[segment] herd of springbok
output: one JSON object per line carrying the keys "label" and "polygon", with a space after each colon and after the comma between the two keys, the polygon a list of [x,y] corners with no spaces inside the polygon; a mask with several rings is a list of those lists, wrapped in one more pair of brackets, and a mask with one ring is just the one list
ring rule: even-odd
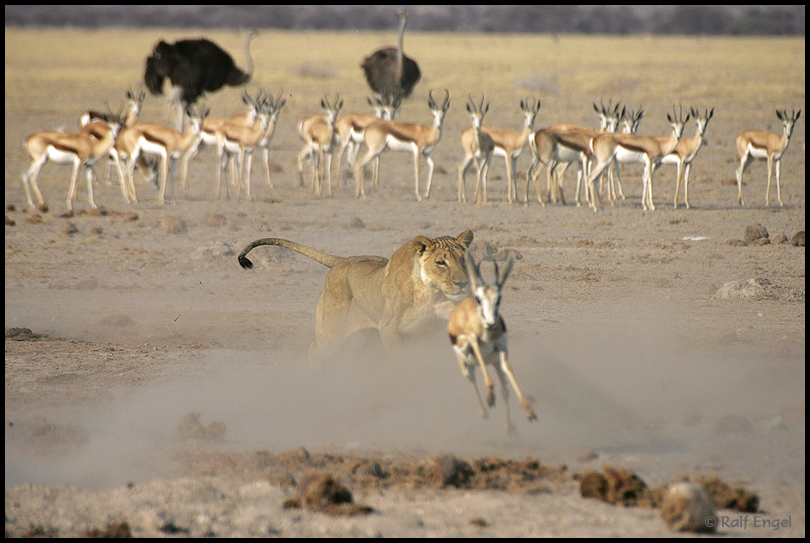
{"label": "herd of springbok", "polygon": [[[490,106],[483,96],[478,102],[470,96],[466,105],[472,124],[460,136],[464,155],[458,168],[458,201],[467,202],[466,175],[473,163],[476,169],[475,203],[487,203],[487,173],[492,156],[505,158],[508,203],[520,202],[516,179],[517,160],[527,146],[533,159],[526,175],[525,205],[530,202],[529,188],[533,181],[538,202],[545,207],[547,201],[565,203],[562,181],[565,170],[572,163],[577,166],[576,205],[581,205],[580,195],[584,191],[586,204],[595,211],[602,208],[602,194],[606,194],[612,206],[618,198],[625,199],[621,183],[620,164],[642,163],[642,208],[654,211],[653,175],[663,163],[677,166],[674,207],[678,208],[680,187],[683,183],[685,207],[690,208],[689,182],[692,165],[706,139],[705,133],[715,109],[700,111],[692,107],[685,116],[681,107],[666,115],[672,132],[661,136],[638,135],[637,130],[644,110],[630,111],[618,105],[593,105],[601,123],[598,129],[562,122],[535,131],[534,124],[540,108],[540,100],[526,99],[519,101],[523,120],[520,131],[482,124]],[[74,165],[66,205],[70,213],[78,191],[78,177],[85,169],[89,205],[94,208],[93,183],[95,163],[107,156],[109,162],[107,178],[113,165],[117,170],[123,197],[127,203],[138,203],[134,180],[135,168],[159,190],[159,203],[164,204],[178,159],[181,163],[183,188],[188,188],[188,163],[205,145],[217,149],[217,199],[221,196],[223,174],[230,163],[230,182],[224,184],[226,198],[232,185],[239,200],[244,189],[247,199],[252,200],[250,177],[253,153],[262,150],[268,186],[272,188],[269,149],[285,99],[260,90],[257,96],[241,95],[248,111],[232,117],[213,118],[205,106],[189,107],[187,113],[191,121],[184,134],[160,124],[138,121],[146,93],[127,91],[127,110],[116,113],[87,111],[80,116],[80,129],[76,133],[42,130],[27,136],[24,145],[31,158],[31,166],[21,175],[30,208],[48,209],[36,180],[46,161]],[[341,112],[344,101],[338,96],[321,98],[322,112],[309,115],[296,125],[304,144],[296,159],[300,186],[305,185],[304,161],[311,161],[311,193],[322,195],[347,182],[350,172],[355,177],[355,197],[366,198],[365,169],[373,164],[372,189],[380,186],[380,157],[384,150],[403,151],[413,154],[415,195],[419,201],[430,196],[435,165],[431,153],[442,140],[444,121],[450,106],[450,92],[438,101],[430,91],[427,103],[434,120],[429,124],[397,120],[402,99],[368,99],[374,113]],[[743,131],[736,137],[738,202],[745,206],[742,190],[744,173],[756,158],[768,162],[766,205],[770,205],[771,182],[774,176],[780,206],[784,205],[781,195],[781,162],[801,112],[775,111],[783,129],[781,134],[752,129]],[[547,171],[547,200],[543,199],[537,177],[544,167]],[[429,166],[426,189],[420,189],[420,168],[423,157]],[[697,126],[692,136],[684,136],[686,123],[693,118]]]}

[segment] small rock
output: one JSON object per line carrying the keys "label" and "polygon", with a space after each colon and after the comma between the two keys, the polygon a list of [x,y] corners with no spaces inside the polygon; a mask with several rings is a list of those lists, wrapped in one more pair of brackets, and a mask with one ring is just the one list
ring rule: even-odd
{"label": "small rock", "polygon": [[124,212],[121,216],[122,221],[125,222],[130,222],[138,220],[139,217],[137,213],[133,211],[127,211],[129,212]]}
{"label": "small rock", "polygon": [[794,246],[801,247],[805,247],[805,231],[798,231],[791,240],[791,242]]}
{"label": "small rock", "polygon": [[176,430],[177,436],[183,439],[204,439],[206,436],[206,430],[199,421],[201,414],[198,412],[188,412],[178,424]]}
{"label": "small rock", "polygon": [[136,323],[127,315],[123,314],[112,314],[114,315],[109,315],[99,320],[99,325],[119,328],[123,328],[132,326]]}
{"label": "small rock", "polygon": [[733,488],[727,483],[719,478],[715,475],[691,477],[692,481],[700,484],[708,491],[717,507],[721,509],[732,509],[736,511],[754,513],[759,510],[759,497],[757,493],[749,490],[740,485]]}
{"label": "small rock", "polygon": [[770,237],[767,231],[762,225],[759,224],[755,225],[750,225],[745,228],[744,239],[748,242],[753,242],[753,241]]}
{"label": "small rock", "polygon": [[770,281],[764,278],[757,278],[741,281],[731,281],[724,283],[722,287],[715,293],[714,298],[723,299],[764,299],[774,297],[768,290],[771,284]]}
{"label": "small rock", "polygon": [[590,471],[580,475],[580,488],[581,496],[585,498],[595,498],[603,501],[607,501],[607,480],[601,473]]}
{"label": "small rock", "polygon": [[209,213],[204,216],[203,221],[206,226],[215,227],[219,227],[227,225],[227,220],[225,216],[220,214]]}
{"label": "small rock", "polygon": [[168,216],[163,218],[161,222],[162,232],[165,234],[181,234],[188,233],[188,226],[185,220],[177,217]]}
{"label": "small rock", "polygon": [[433,460],[432,464],[434,479],[438,487],[452,486],[461,488],[467,485],[474,473],[470,465],[465,461],[449,455],[446,455]]}
{"label": "small rock", "polygon": [[234,255],[233,248],[227,243],[221,241],[210,246],[204,247],[200,247],[197,251],[196,258],[200,259],[207,258],[213,258],[228,257]]}
{"label": "small rock", "polygon": [[661,507],[661,513],[662,517],[669,527],[676,531],[687,532],[711,533],[715,531],[714,517],[716,512],[716,507],[709,493],[702,485],[692,482],[680,482],[670,486],[665,493]]}
{"label": "small rock", "polygon": [[598,458],[599,456],[596,452],[592,450],[589,450],[584,453],[578,458],[578,461],[583,463],[588,462],[589,462]]}
{"label": "small rock", "polygon": [[36,213],[32,213],[26,217],[25,222],[31,224],[40,224],[43,222],[43,218],[40,214]]}
{"label": "small rock", "polygon": [[97,278],[91,278],[80,282],[76,284],[75,288],[78,290],[94,290],[98,288],[100,284]]}
{"label": "small rock", "polygon": [[208,441],[214,441],[219,442],[223,440],[226,432],[226,426],[224,422],[220,421],[212,421],[206,429],[205,436]]}
{"label": "small rock", "polygon": [[352,228],[364,229],[366,227],[364,222],[358,217],[356,217],[350,222],[349,226]]}
{"label": "small rock", "polygon": [[69,221],[62,224],[62,233],[66,235],[71,235],[79,232],[78,227],[73,223]]}

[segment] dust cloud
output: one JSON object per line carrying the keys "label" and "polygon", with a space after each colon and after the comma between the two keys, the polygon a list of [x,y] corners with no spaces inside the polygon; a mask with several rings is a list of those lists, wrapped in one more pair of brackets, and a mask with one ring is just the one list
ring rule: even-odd
{"label": "dust cloud", "polygon": [[[546,462],[569,463],[586,451],[595,451],[603,458],[651,458],[661,469],[660,478],[677,476],[685,465],[700,466],[706,462],[743,463],[766,452],[773,460],[762,467],[778,477],[803,473],[804,437],[791,430],[718,436],[717,421],[728,415],[743,415],[760,428],[779,425],[779,414],[804,399],[804,362],[771,356],[758,346],[695,345],[689,338],[672,334],[674,315],[666,310],[633,309],[631,322],[605,322],[596,316],[590,321],[548,324],[539,335],[519,330],[510,343],[510,358],[519,386],[532,401],[539,420],[529,423],[510,389],[508,402],[516,431],[508,436],[504,429],[504,397],[496,373],[496,404],[482,420],[470,383],[462,375],[444,334],[410,346],[407,351],[387,360],[377,342],[356,341],[339,359],[318,365],[311,364],[300,347],[302,338],[290,339],[295,346],[273,351],[213,349],[185,373],[136,389],[113,391],[114,400],[48,412],[49,419],[81,424],[91,437],[76,454],[54,457],[10,454],[6,443],[6,486],[31,483],[108,487],[166,475],[168,451],[204,445],[179,441],[175,428],[187,412],[199,412],[204,426],[217,419],[227,426],[224,442],[203,446],[223,450],[265,449],[279,452],[304,446],[310,450],[448,452],[465,455],[535,456]],[[478,371],[477,382],[483,395],[483,378]]]}

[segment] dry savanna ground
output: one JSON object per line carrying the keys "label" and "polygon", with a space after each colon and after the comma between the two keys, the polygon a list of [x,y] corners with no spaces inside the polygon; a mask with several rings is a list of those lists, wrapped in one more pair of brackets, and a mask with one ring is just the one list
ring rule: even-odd
{"label": "dry savanna ground", "polygon": [[[251,92],[261,88],[287,98],[271,150],[274,189],[254,164],[253,202],[215,199],[216,154],[206,149],[191,164],[189,189],[174,188],[177,205],[158,206],[155,189],[136,177],[141,204],[125,205],[115,179],[94,185],[100,212],[90,212],[82,183],[74,217],[63,217],[70,168],[46,164],[39,181],[50,211],[27,209],[20,173],[30,164],[21,141],[38,128],[74,130],[81,111],[121,106],[126,88],[137,86],[154,42],[204,34],[189,29],[5,30],[5,421],[6,535],[320,535],[387,536],[670,535],[656,508],[616,506],[580,496],[579,473],[613,467],[633,472],[652,489],[684,477],[716,477],[758,494],[757,514],[719,509],[717,531],[723,535],[805,536],[805,249],[790,242],[805,226],[805,123],[802,115],[782,165],[783,207],[764,205],[765,166],[757,162],[746,175],[744,209],[736,205],[734,138],[746,128],[780,131],[775,109],[805,110],[805,39],[468,35],[408,32],[404,48],[422,66],[423,79],[400,113],[403,120],[428,122],[427,91],[449,88],[453,99],[442,140],[432,154],[438,168],[430,201],[415,201],[412,162],[406,153],[384,154],[380,187],[358,202],[351,185],[338,187],[333,197],[314,197],[299,186],[295,158],[301,146],[295,125],[328,93],[341,93],[347,110],[368,111],[360,60],[377,47],[394,42],[394,33],[261,32],[252,43],[256,67]],[[515,434],[504,434],[502,393],[485,421],[441,330],[386,360],[372,337],[355,337],[335,361],[318,367],[307,363],[315,307],[327,270],[309,259],[274,247],[254,250],[252,272],[239,268],[235,254],[256,237],[285,237],[334,254],[388,255],[415,235],[456,235],[469,228],[475,233],[474,252],[516,257],[501,308],[510,332],[510,356],[520,387],[530,397],[539,420],[530,423],[510,395]],[[595,126],[592,102],[611,101],[646,110],[640,133],[666,134],[666,114],[674,104],[716,109],[689,186],[692,209],[673,209],[674,167],[663,167],[655,177],[656,212],[642,211],[639,167],[623,167],[625,199],[599,213],[572,205],[507,204],[502,161],[490,167],[489,203],[483,206],[455,202],[460,131],[470,123],[463,105],[471,92],[491,101],[487,124],[519,129],[521,97],[542,99],[536,128],[565,120]],[[325,474],[348,486],[356,502],[348,517],[307,509],[308,489],[331,485]],[[241,113],[240,89],[227,89],[206,99],[215,116]],[[244,67],[241,33],[205,31]],[[170,116],[165,98],[148,96],[142,118],[166,124]],[[765,227],[769,240],[745,241],[747,226]],[[525,152],[517,171],[525,172],[530,162]],[[574,193],[570,172],[565,193]]]}

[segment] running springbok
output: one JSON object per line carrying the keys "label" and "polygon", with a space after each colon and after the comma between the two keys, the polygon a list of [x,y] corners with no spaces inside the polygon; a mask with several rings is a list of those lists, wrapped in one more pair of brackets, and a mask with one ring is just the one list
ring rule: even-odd
{"label": "running springbok", "polygon": [[472,126],[465,129],[461,135],[461,141],[465,154],[459,167],[458,192],[458,200],[466,203],[466,173],[474,160],[477,170],[477,181],[475,195],[476,203],[480,204],[487,203],[487,188],[486,181],[489,164],[495,145],[492,138],[481,130],[483,119],[489,109],[489,103],[485,103],[483,94],[480,105],[476,105],[470,94],[469,100],[466,107],[471,116]]}
{"label": "running springbok", "polygon": [[463,300],[452,313],[448,325],[448,333],[462,373],[472,384],[479,405],[481,416],[486,419],[487,411],[475,382],[475,370],[476,364],[481,368],[487,389],[487,404],[491,407],[495,405],[494,384],[487,371],[487,364],[494,367],[501,383],[506,417],[506,430],[510,433],[513,429],[510,417],[508,402],[508,390],[506,380],[508,378],[529,420],[536,420],[537,416],[527,399],[520,390],[508,360],[508,339],[505,322],[499,312],[499,307],[503,286],[512,268],[513,260],[509,259],[504,270],[500,274],[498,264],[493,260],[496,280],[495,285],[488,285],[481,277],[480,264],[476,265],[472,256],[468,252],[465,261],[473,297]]}
{"label": "running springbok", "polygon": [[[28,203],[31,208],[46,212],[48,208],[38,186],[37,179],[42,167],[49,161],[61,164],[73,164],[73,170],[66,202],[68,213],[73,214],[73,202],[76,198],[78,190],[78,177],[81,169],[85,167],[89,202],[91,208],[98,209],[94,199],[92,166],[101,158],[108,155],[118,136],[125,122],[122,109],[118,114],[108,114],[102,122],[107,126],[99,140],[88,132],[68,133],[57,131],[42,130],[29,135],[24,142],[24,146],[32,159],[32,165],[21,175]],[[32,189],[40,205],[34,205],[31,192]]]}
{"label": "running springbok", "polygon": [[738,135],[736,140],[738,157],[741,164],[736,173],[738,189],[738,201],[740,205],[745,205],[742,192],[742,178],[745,171],[756,159],[767,160],[768,174],[766,197],[766,206],[769,206],[772,169],[776,178],[777,194],[780,206],[784,205],[781,196],[781,187],[780,183],[781,173],[781,160],[788,147],[795,125],[801,114],[801,110],[788,116],[786,110],[780,111],[776,110],[776,114],[783,126],[783,132],[781,136],[776,134],[759,130],[747,130]]}
{"label": "running springbok", "polygon": [[429,169],[425,198],[429,198],[431,189],[434,169],[434,162],[430,155],[441,139],[445,117],[450,106],[450,91],[445,89],[446,95],[444,101],[440,104],[435,101],[430,90],[428,104],[434,119],[433,126],[392,120],[380,120],[373,123],[366,128],[364,134],[364,141],[368,150],[362,160],[358,160],[355,165],[355,176],[357,184],[356,197],[365,197],[364,181],[363,177],[365,167],[387,148],[396,151],[412,152],[414,160],[415,191],[418,202],[422,200],[419,178],[421,157],[425,156]]}

